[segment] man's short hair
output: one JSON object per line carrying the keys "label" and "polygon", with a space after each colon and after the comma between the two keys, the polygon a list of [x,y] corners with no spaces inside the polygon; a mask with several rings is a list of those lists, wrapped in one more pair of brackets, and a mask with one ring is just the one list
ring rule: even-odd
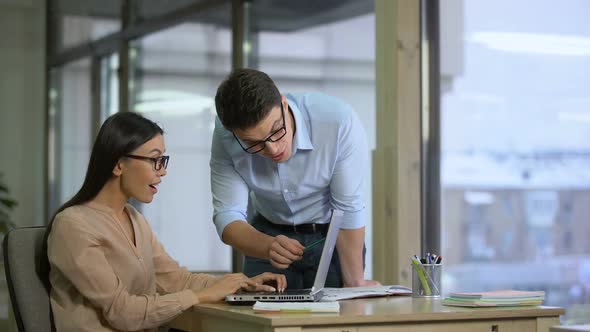
{"label": "man's short hair", "polygon": [[278,89],[270,77],[263,72],[252,69],[241,68],[233,70],[219,86],[215,98],[215,102],[217,114],[221,122],[225,128],[232,131],[238,128],[242,130],[251,128],[255,126],[268,115],[272,108],[280,106],[281,100],[281,95]]}

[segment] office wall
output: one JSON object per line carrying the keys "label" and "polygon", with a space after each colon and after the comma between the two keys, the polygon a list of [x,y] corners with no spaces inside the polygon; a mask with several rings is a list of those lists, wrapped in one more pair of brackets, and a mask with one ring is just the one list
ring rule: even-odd
{"label": "office wall", "polygon": [[45,0],[0,0],[0,172],[4,173],[4,180],[12,191],[12,196],[20,203],[12,215],[18,226],[44,224],[44,167],[45,122],[44,107],[45,85]]}

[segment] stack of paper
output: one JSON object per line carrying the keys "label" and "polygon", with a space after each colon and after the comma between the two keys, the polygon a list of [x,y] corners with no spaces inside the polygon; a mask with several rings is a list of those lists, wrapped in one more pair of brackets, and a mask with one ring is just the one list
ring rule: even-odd
{"label": "stack of paper", "polygon": [[253,305],[253,310],[258,313],[286,312],[297,313],[311,312],[318,313],[338,313],[340,309],[339,302],[262,302],[258,301]]}
{"label": "stack of paper", "polygon": [[513,306],[532,306],[541,305],[545,296],[545,291],[528,291],[506,290],[500,290],[496,291],[473,293],[451,293],[450,296],[442,300],[444,305],[458,306],[475,307]]}
{"label": "stack of paper", "polygon": [[394,295],[411,295],[412,292],[410,288],[399,285],[387,285],[383,286],[352,287],[340,288],[323,288],[321,300],[322,302],[329,301],[337,301],[347,299],[370,297],[374,297]]}

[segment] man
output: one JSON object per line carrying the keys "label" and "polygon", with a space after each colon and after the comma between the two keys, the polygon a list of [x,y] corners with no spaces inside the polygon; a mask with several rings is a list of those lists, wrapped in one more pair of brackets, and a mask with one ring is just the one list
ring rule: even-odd
{"label": "man", "polygon": [[334,98],[320,94],[293,94],[281,95],[274,83],[265,73],[251,69],[235,69],[219,87],[215,99],[217,114],[210,165],[214,211],[213,220],[222,241],[246,254],[244,273],[249,276],[268,271],[286,274],[288,288],[310,288],[313,284],[323,245],[317,245],[304,252],[304,248],[325,237],[332,209],[343,210],[344,218],[325,287],[359,286],[376,285],[376,281],[364,280],[364,231],[363,175],[368,163],[368,147],[364,130],[354,111],[349,106]]}

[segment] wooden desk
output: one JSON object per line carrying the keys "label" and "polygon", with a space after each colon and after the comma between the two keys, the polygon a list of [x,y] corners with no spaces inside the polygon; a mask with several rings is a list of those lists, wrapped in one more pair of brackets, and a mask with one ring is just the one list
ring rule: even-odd
{"label": "wooden desk", "polygon": [[555,326],[551,328],[550,332],[577,332],[590,331],[590,325],[572,325],[566,326],[568,325],[564,326]]}
{"label": "wooden desk", "polygon": [[559,324],[559,316],[565,313],[563,308],[547,307],[492,308],[469,308],[442,306],[440,299],[419,299],[408,297],[387,297],[383,298],[363,299],[341,301],[340,314],[255,314],[250,306],[235,306],[224,304],[212,304],[195,306],[174,320],[172,326],[187,331],[254,332],[252,331],[277,332],[390,332],[418,332],[443,331],[466,332],[549,332],[550,327]]}

